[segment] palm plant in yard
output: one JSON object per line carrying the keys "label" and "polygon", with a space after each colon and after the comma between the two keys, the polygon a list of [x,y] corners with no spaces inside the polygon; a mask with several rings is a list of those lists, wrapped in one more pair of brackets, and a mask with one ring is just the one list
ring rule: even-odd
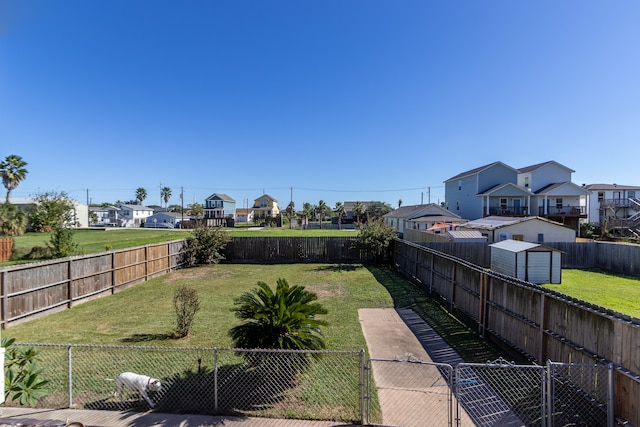
{"label": "palm plant in yard", "polygon": [[10,195],[11,191],[18,187],[20,182],[24,180],[28,172],[24,167],[28,164],[20,156],[14,155],[8,155],[4,161],[0,162],[0,173],[2,177],[4,187],[7,189],[6,198],[6,203],[9,203]]}
{"label": "palm plant in yard", "polygon": [[304,286],[290,286],[285,279],[279,278],[274,292],[266,283],[260,281],[252,291],[241,294],[234,302],[235,306],[232,310],[243,323],[232,328],[229,333],[233,340],[235,347],[247,349],[319,350],[325,349],[326,345],[321,330],[321,326],[328,326],[327,322],[317,318],[317,316],[327,314],[327,310],[317,301],[318,297],[315,293],[306,290]]}

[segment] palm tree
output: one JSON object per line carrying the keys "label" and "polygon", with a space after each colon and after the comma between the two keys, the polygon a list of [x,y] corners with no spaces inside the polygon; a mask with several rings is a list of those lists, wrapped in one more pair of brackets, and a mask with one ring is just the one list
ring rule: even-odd
{"label": "palm tree", "polygon": [[398,208],[399,208],[401,207],[403,202],[402,199],[399,199],[398,202]]}
{"label": "palm tree", "polygon": [[311,204],[307,202],[306,201],[303,205],[303,209],[301,215],[301,217],[305,226],[308,225],[309,218],[311,218],[313,210],[313,208]]}
{"label": "palm tree", "polygon": [[356,222],[360,223],[360,217],[365,214],[366,210],[366,207],[363,202],[359,201],[357,201],[354,206],[353,210],[356,216]]}
{"label": "palm tree", "polygon": [[287,207],[286,210],[289,216],[290,230],[292,227],[292,220],[295,214],[295,205],[293,201],[290,201],[290,202]]}
{"label": "palm tree", "polygon": [[140,205],[142,204],[143,200],[145,200],[147,197],[147,191],[143,188],[141,187],[136,190],[136,199]]}
{"label": "palm tree", "polygon": [[11,191],[17,188],[20,182],[24,180],[28,172],[24,167],[28,164],[19,156],[15,155],[8,155],[4,161],[0,162],[0,173],[2,174],[3,186],[7,189],[6,198],[6,203],[9,203],[10,195]]}
{"label": "palm tree", "polygon": [[170,200],[172,193],[170,188],[168,187],[163,187],[161,190],[161,196],[165,203],[165,210],[167,209],[168,205],[168,201]]}
{"label": "palm tree", "polygon": [[339,229],[341,229],[341,224],[342,218],[346,211],[345,207],[342,202],[336,202],[335,206],[334,211],[337,216],[338,220]]}
{"label": "palm tree", "polygon": [[316,302],[318,298],[316,294],[306,290],[304,286],[290,286],[284,278],[278,278],[275,293],[265,282],[259,281],[256,288],[249,292],[242,293],[234,302],[235,306],[232,310],[243,323],[232,328],[229,332],[236,348],[303,350],[318,350],[327,348],[320,327],[328,325],[326,321],[317,319],[317,315],[324,315],[328,312],[321,304]]}
{"label": "palm tree", "polygon": [[24,234],[27,223],[27,216],[24,211],[15,205],[7,203],[3,204],[0,204],[0,235],[5,236],[15,236]]}
{"label": "palm tree", "polygon": [[319,200],[318,205],[316,207],[316,212],[318,213],[319,217],[319,221],[320,229],[322,229],[322,222],[328,206],[326,204],[323,200]]}

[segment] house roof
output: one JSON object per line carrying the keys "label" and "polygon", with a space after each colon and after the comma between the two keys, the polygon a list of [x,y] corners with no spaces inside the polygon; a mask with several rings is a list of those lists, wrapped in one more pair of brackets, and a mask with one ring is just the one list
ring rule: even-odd
{"label": "house roof", "polygon": [[605,190],[603,191],[609,190],[613,191],[620,190],[640,190],[640,186],[619,185],[614,183],[615,184],[589,184],[582,187],[590,191]]}
{"label": "house roof", "polygon": [[119,208],[127,208],[135,211],[136,210],[152,210],[153,212],[153,208],[148,207],[141,205],[119,204],[121,205],[116,206]]}
{"label": "house roof", "polygon": [[441,206],[434,203],[427,204],[403,206],[388,213],[383,216],[385,218],[395,218],[416,219],[421,217],[434,216],[438,217],[447,216],[452,216],[460,218],[460,217]]}
{"label": "house roof", "polygon": [[468,176],[477,174],[481,172],[497,165],[500,165],[512,170],[517,173],[518,170],[500,161],[498,161],[476,168],[463,172],[450,178],[444,182],[448,182],[460,179]]}
{"label": "house roof", "polygon": [[487,240],[486,236],[483,236],[480,231],[474,230],[449,230],[446,234],[455,239],[482,239]]}
{"label": "house roof", "polygon": [[253,200],[255,201],[259,200],[266,199],[270,201],[276,201],[277,203],[277,200],[271,196],[267,194],[263,194],[263,195]]}
{"label": "house roof", "polygon": [[461,227],[488,230],[495,230],[503,227],[534,220],[541,221],[560,226],[564,226],[562,224],[538,216],[520,217],[498,216],[488,216],[483,218],[477,219],[460,225]]}
{"label": "house roof", "polygon": [[468,222],[468,220],[460,218],[459,216],[434,215],[426,216],[409,220],[413,223],[429,223],[434,222],[447,223],[451,223],[455,225],[460,225],[460,224]]}
{"label": "house roof", "polygon": [[175,218],[182,218],[183,216],[183,214],[182,213],[174,212],[159,212],[155,213],[150,217],[157,216],[167,216]]}
{"label": "house roof", "polygon": [[215,199],[219,199],[224,201],[235,202],[235,200],[229,196],[225,194],[221,193],[215,193],[205,199],[206,200]]}
{"label": "house roof", "polygon": [[[353,211],[353,210],[355,206],[358,201],[345,201],[343,204],[345,208],[345,211],[350,212],[348,211]],[[377,203],[373,201],[359,201],[367,208],[375,203]]]}
{"label": "house roof", "polygon": [[236,208],[236,215],[246,215],[250,214],[253,210],[252,208]]}
{"label": "house roof", "polygon": [[566,186],[572,187],[573,189],[586,195],[589,194],[589,191],[578,185],[570,181],[561,182],[550,184],[534,192],[534,194],[539,195],[543,195],[547,193],[550,193],[559,188]]}
{"label": "house roof", "polygon": [[493,193],[506,187],[511,187],[521,193],[526,195],[530,195],[531,193],[529,190],[514,183],[509,182],[498,184],[487,189],[482,192],[477,194],[477,196],[489,196]]}
{"label": "house roof", "polygon": [[488,246],[515,252],[532,251],[539,250],[550,251],[563,252],[559,250],[552,248],[536,243],[527,242],[514,240],[510,239],[507,239],[502,241],[491,244]]}
{"label": "house roof", "polygon": [[565,169],[570,172],[575,172],[575,171],[557,162],[552,160],[553,161],[549,161],[528,166],[521,168],[518,169],[519,173],[526,173],[531,172],[537,169],[539,169],[545,166],[553,164]]}

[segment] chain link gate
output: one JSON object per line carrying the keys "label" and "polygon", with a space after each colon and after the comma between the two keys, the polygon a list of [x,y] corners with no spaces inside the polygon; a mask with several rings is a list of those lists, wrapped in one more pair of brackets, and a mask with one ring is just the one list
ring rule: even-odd
{"label": "chain link gate", "polygon": [[425,362],[409,358],[405,360],[379,359],[372,358],[367,362],[366,410],[366,419],[369,425],[374,425],[400,427],[422,427],[426,425],[441,426],[453,426],[453,395],[450,385],[452,381],[453,367],[447,364]]}

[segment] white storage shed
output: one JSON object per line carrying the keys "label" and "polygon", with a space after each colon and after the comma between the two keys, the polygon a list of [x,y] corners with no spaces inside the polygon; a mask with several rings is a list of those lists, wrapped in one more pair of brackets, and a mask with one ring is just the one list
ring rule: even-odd
{"label": "white storage shed", "polygon": [[561,283],[561,261],[562,251],[538,244],[508,239],[491,245],[491,269],[497,272],[530,282],[538,284],[546,284],[548,283],[557,284]]}

